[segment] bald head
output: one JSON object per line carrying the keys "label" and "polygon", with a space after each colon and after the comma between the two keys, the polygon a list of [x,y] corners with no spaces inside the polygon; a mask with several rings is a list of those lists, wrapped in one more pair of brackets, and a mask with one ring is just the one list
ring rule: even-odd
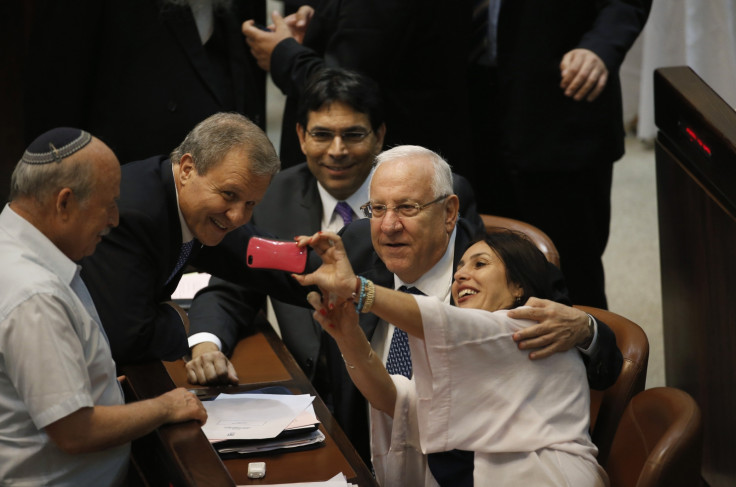
{"label": "bald head", "polygon": [[16,166],[11,179],[10,200],[24,199],[43,202],[65,187],[72,189],[78,199],[86,199],[92,191],[92,170],[93,166],[90,162],[97,159],[112,161],[117,165],[117,159],[106,145],[83,130],[66,127],[49,130],[35,139],[28,147]]}

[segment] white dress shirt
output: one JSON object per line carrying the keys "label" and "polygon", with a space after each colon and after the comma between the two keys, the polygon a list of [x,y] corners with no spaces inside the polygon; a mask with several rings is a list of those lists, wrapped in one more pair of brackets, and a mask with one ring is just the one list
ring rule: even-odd
{"label": "white dress shirt", "polygon": [[129,461],[130,443],[92,453],[70,454],[61,451],[46,434],[45,427],[83,408],[124,404],[123,392],[118,381],[108,341],[85,286],[79,275],[80,268],[59,250],[48,238],[30,223],[6,206],[0,215],[0,349],[0,482],[4,485],[57,485],[68,486],[91,485],[119,485],[125,476]]}

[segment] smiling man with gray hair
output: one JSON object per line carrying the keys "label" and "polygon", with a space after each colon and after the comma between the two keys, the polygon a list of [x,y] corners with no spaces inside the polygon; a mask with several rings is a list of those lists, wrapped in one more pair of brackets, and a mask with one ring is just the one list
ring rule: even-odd
{"label": "smiling man with gray hair", "polygon": [[[188,353],[187,335],[188,321],[185,313],[170,300],[187,265],[208,273],[237,281],[246,279],[244,224],[250,219],[253,208],[262,198],[273,176],[280,169],[280,162],[271,143],[261,129],[242,115],[235,113],[218,113],[197,124],[169,157],[162,155],[123,165],[120,204],[120,225],[104,238],[95,254],[84,261],[82,277],[89,288],[110,340],[113,357],[119,365],[158,359],[175,360]],[[232,241],[224,239],[230,232],[237,235]]]}

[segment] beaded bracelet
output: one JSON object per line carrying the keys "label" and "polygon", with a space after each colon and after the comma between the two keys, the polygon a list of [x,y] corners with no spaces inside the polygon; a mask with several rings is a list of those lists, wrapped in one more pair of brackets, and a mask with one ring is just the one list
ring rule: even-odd
{"label": "beaded bracelet", "polygon": [[356,276],[356,290],[352,293],[352,297],[355,302],[356,312],[360,312],[363,306],[365,299],[365,285],[368,280],[361,276]]}
{"label": "beaded bracelet", "polygon": [[375,287],[373,282],[361,276],[356,276],[356,290],[353,294],[353,299],[355,303],[356,312],[361,313],[359,312],[368,313],[372,307],[375,296]]}
{"label": "beaded bracelet", "polygon": [[362,307],[361,312],[366,313],[370,312],[374,303],[375,295],[375,286],[373,282],[367,279],[366,286],[366,297],[364,303]]}

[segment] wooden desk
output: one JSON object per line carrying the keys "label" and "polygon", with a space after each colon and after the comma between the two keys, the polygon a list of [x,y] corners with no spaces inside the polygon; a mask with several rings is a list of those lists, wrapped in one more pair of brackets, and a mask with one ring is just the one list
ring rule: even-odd
{"label": "wooden desk", "polygon": [[[151,485],[205,486],[263,485],[303,481],[324,481],[343,471],[350,482],[363,486],[377,486],[374,478],[291,355],[271,328],[267,325],[260,327],[259,333],[245,338],[236,346],[232,360],[242,385],[235,387],[201,388],[213,393],[225,392],[243,392],[272,385],[284,386],[296,393],[310,393],[316,396],[313,406],[321,422],[320,429],[326,437],[325,446],[313,450],[246,457],[239,459],[221,461],[198,426],[193,423],[163,426],[150,435],[134,442],[133,451],[134,459]],[[126,397],[141,399],[154,396],[178,386],[193,388],[187,381],[183,361],[125,366],[123,371],[127,377]],[[267,472],[265,479],[248,479],[247,466],[250,461],[265,461]]]}

